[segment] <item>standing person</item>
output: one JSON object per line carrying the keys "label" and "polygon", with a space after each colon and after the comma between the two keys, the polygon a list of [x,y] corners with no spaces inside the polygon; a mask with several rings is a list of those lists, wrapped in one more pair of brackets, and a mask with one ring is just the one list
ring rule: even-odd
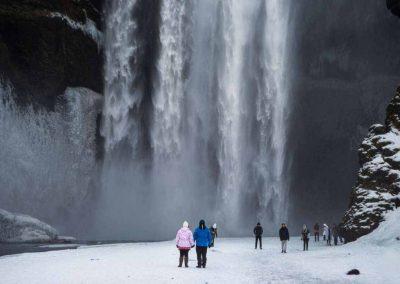
{"label": "standing person", "polygon": [[190,249],[194,247],[194,240],[193,235],[190,229],[189,230],[189,225],[187,221],[184,221],[181,229],[178,230],[176,237],[176,246],[179,250],[180,252],[179,263],[178,267],[182,267],[183,259],[186,267],[188,267],[188,254]]}
{"label": "standing person", "polygon": [[334,245],[337,246],[338,242],[338,229],[336,225],[337,224],[333,224],[332,229],[332,234],[334,241]]}
{"label": "standing person", "polygon": [[279,231],[279,235],[281,242],[282,249],[281,253],[286,253],[287,247],[287,243],[289,240],[289,233],[288,228],[287,228],[285,223],[282,223],[281,227]]}
{"label": "standing person", "polygon": [[301,236],[302,236],[301,238],[303,241],[303,251],[308,251],[309,234],[309,230],[308,230],[306,225],[304,223],[303,227],[303,231],[302,229]]}
{"label": "standing person", "polygon": [[215,238],[216,238],[218,234],[217,231],[217,225],[215,222],[214,224],[210,229],[211,234],[212,238],[212,240],[210,246],[210,247],[214,247],[215,242]]}
{"label": "standing person", "polygon": [[200,220],[199,225],[199,227],[195,229],[194,235],[194,239],[196,243],[196,249],[197,259],[198,263],[197,268],[206,267],[207,257],[207,249],[211,243],[212,238],[211,235],[210,230],[206,227],[205,222],[204,220]]}
{"label": "standing person", "polygon": [[342,223],[338,225],[338,235],[340,243],[344,243],[343,234],[343,225]]}
{"label": "standing person", "polygon": [[327,232],[328,230],[327,239],[327,243],[330,247],[331,246],[332,232],[332,231],[331,227],[328,227]]}
{"label": "standing person", "polygon": [[328,236],[329,232],[329,227],[325,224],[323,224],[323,240],[326,241],[327,241]]}
{"label": "standing person", "polygon": [[320,228],[320,227],[318,223],[317,222],[314,226],[314,234],[315,242],[316,242],[318,241],[319,243],[319,238],[320,232],[319,234]]}
{"label": "standing person", "polygon": [[255,238],[255,249],[257,249],[257,246],[259,240],[260,246],[261,251],[262,249],[262,239],[263,229],[259,222],[258,222],[253,231]]}

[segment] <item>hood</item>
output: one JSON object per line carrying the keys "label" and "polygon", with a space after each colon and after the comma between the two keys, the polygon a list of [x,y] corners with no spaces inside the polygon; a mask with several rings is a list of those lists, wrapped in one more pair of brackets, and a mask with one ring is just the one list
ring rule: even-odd
{"label": "hood", "polygon": [[199,228],[201,229],[205,229],[206,228],[205,225],[205,221],[204,220],[200,220],[199,224]]}

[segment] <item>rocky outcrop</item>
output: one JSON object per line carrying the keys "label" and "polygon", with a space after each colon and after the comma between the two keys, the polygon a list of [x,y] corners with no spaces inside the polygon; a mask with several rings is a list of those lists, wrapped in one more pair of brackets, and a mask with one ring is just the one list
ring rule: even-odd
{"label": "rocky outcrop", "polygon": [[34,98],[34,101],[47,105],[54,106],[55,98],[63,93],[67,86],[80,86],[89,88],[97,92],[102,92],[102,61],[101,46],[102,42],[101,24],[102,18],[99,10],[102,1],[76,0],[27,0],[23,1],[3,0],[0,4],[0,76],[12,83],[20,99]]}
{"label": "rocky outcrop", "polygon": [[14,214],[4,210],[0,209],[0,242],[49,242],[56,241],[58,233],[54,228],[47,224],[37,219],[27,215],[18,214]]}
{"label": "rocky outcrop", "polygon": [[385,125],[376,124],[370,127],[368,136],[364,140],[359,150],[359,159],[361,168],[358,174],[358,181],[351,194],[350,206],[345,215],[343,221],[346,241],[352,241],[363,235],[367,234],[376,228],[383,219],[384,215],[388,210],[392,210],[400,205],[400,86],[395,96],[387,108],[387,114]]}

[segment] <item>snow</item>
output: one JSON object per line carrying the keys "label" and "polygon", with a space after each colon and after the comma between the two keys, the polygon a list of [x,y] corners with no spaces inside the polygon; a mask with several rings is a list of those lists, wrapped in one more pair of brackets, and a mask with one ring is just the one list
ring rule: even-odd
{"label": "snow", "polygon": [[85,24],[82,24],[78,22],[73,20],[67,16],[58,12],[52,12],[49,17],[58,18],[59,18],[66,22],[72,29],[79,30],[93,39],[97,44],[99,48],[102,46],[103,37],[103,33],[97,29],[96,25],[91,19],[87,18],[86,19]]}
{"label": "snow", "polygon": [[[75,250],[69,250],[24,254],[0,257],[0,273],[2,283],[193,283],[252,283],[256,282],[305,283],[399,283],[398,262],[400,255],[400,245],[393,243],[377,244],[366,239],[346,245],[335,247],[326,247],[323,242],[316,244],[311,239],[309,251],[303,253],[300,237],[294,237],[290,240],[287,254],[280,254],[280,241],[276,238],[263,238],[264,250],[254,250],[253,238],[231,239],[216,239],[216,248],[209,250],[207,269],[196,269],[195,250],[190,251],[189,268],[177,268],[179,254],[173,242],[139,243],[86,246],[82,246]],[[355,268],[362,273],[358,276],[347,276],[346,272]],[[376,231],[374,241],[387,233]]]}
{"label": "snow", "polygon": [[396,239],[400,237],[400,226],[399,222],[400,218],[400,209],[395,210],[387,212],[384,217],[385,221],[380,224],[374,231],[367,235],[361,238],[356,242],[363,244],[373,244],[381,246],[400,245],[400,240]]}
{"label": "snow", "polygon": [[56,238],[57,232],[54,228],[47,224],[37,219],[27,215],[11,213],[5,210],[0,209],[0,241],[7,242],[47,242],[52,240]]}

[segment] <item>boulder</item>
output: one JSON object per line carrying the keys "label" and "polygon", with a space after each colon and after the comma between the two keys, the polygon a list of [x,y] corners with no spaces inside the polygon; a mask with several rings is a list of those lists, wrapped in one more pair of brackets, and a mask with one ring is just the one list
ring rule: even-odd
{"label": "boulder", "polygon": [[360,273],[361,272],[357,269],[353,269],[349,271],[348,270],[347,275],[359,275]]}
{"label": "boulder", "polygon": [[5,210],[0,209],[0,242],[51,242],[57,240],[57,230],[45,223],[37,219],[27,215],[11,213]]}

